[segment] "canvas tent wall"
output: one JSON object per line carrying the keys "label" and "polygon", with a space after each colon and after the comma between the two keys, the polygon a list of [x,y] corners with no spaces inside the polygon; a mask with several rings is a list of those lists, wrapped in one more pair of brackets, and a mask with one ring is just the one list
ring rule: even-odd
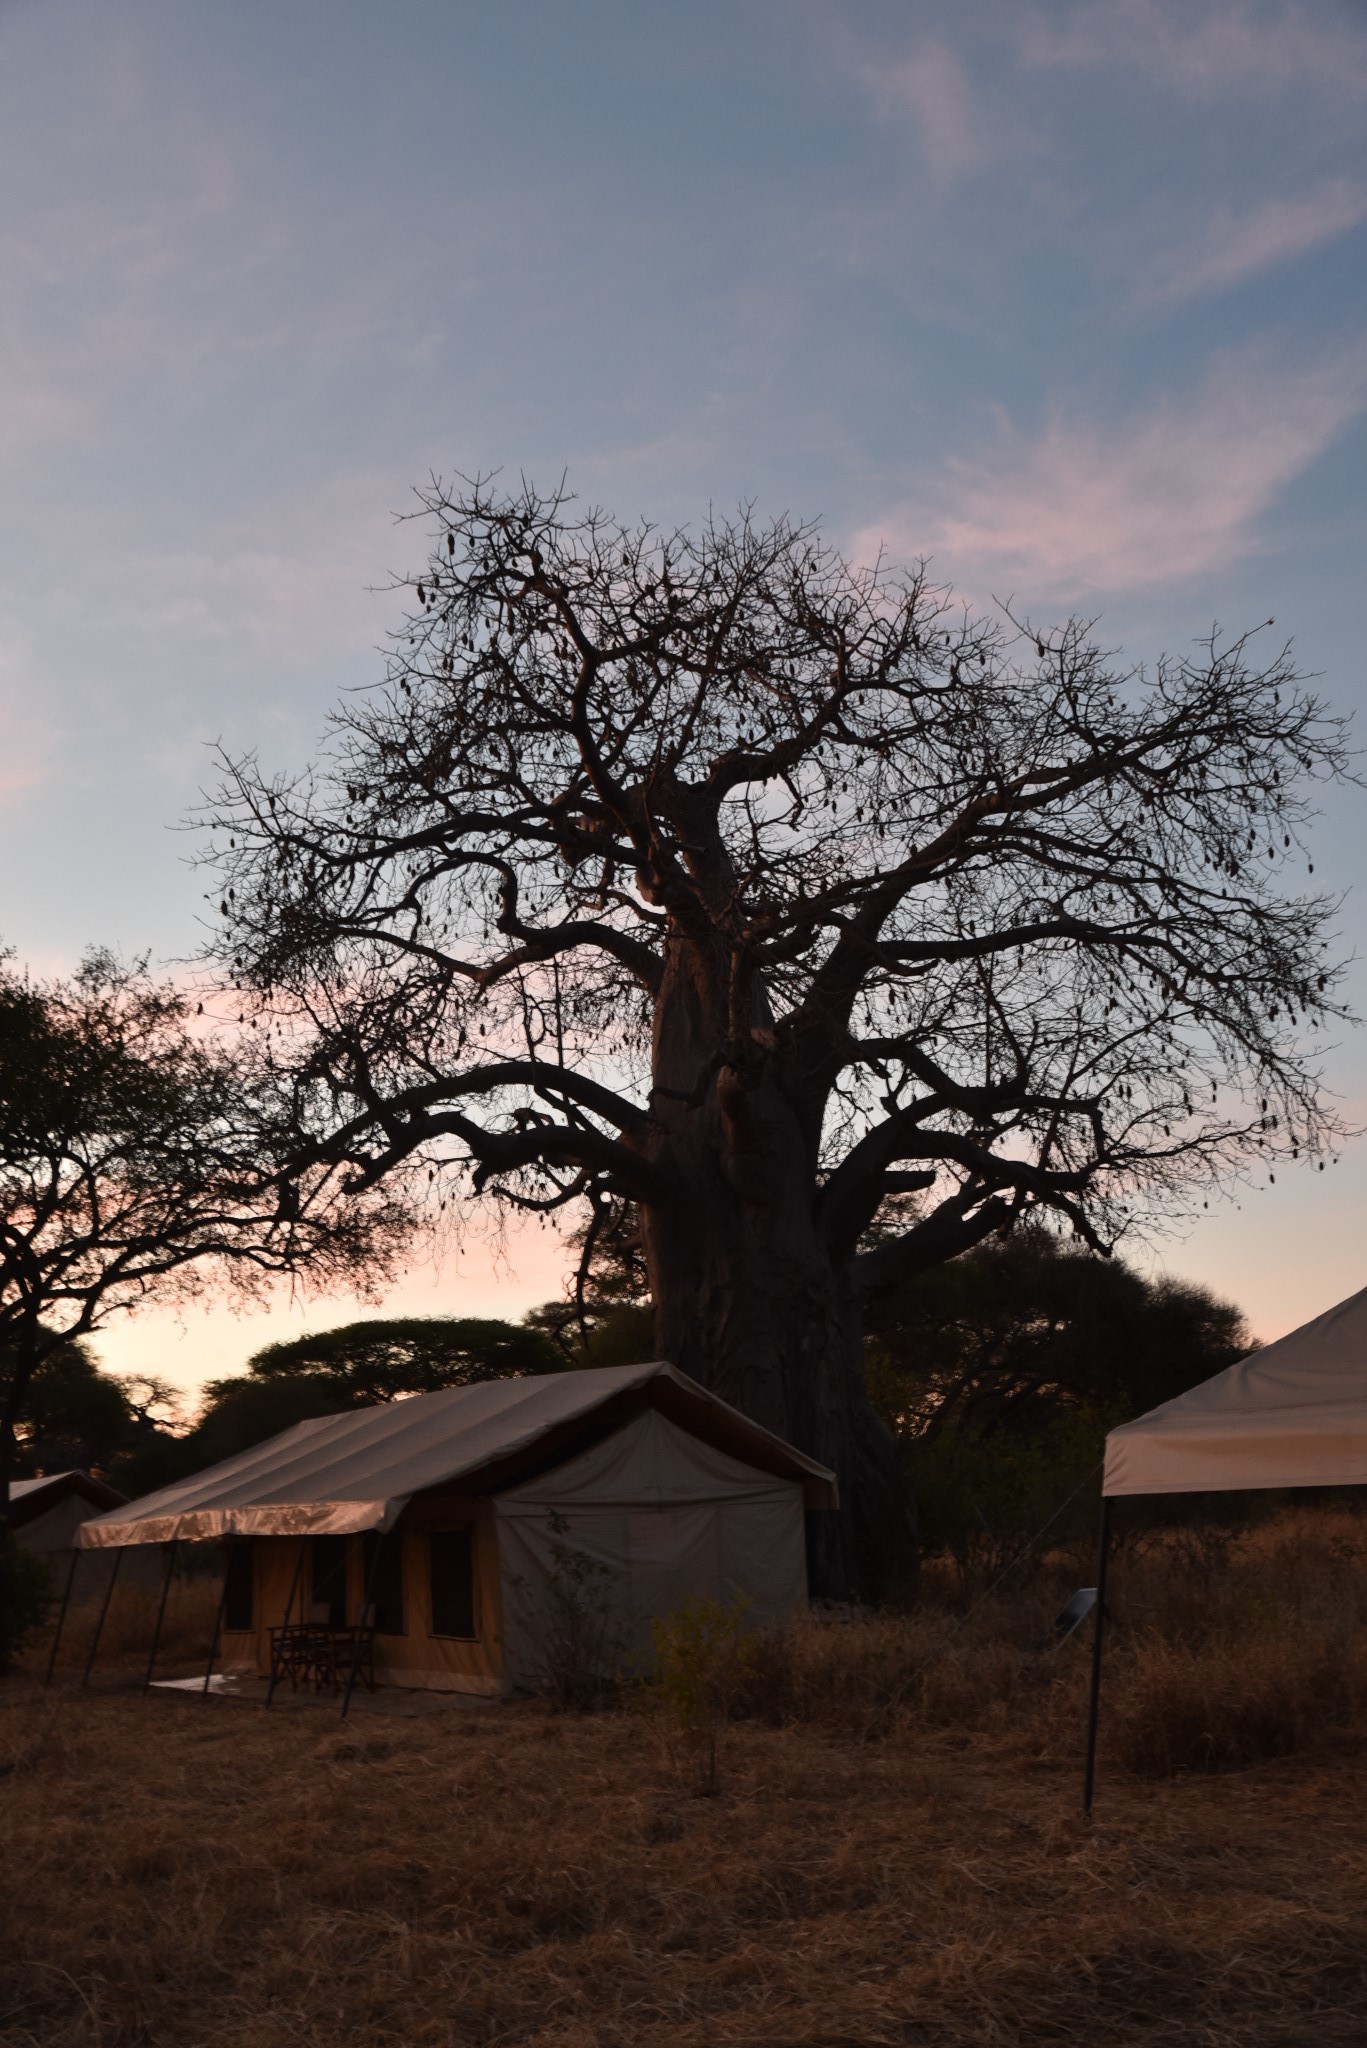
{"label": "canvas tent wall", "polygon": [[567,1552],[589,1564],[588,1584],[599,1587],[609,1633],[623,1654],[650,1649],[652,1617],[672,1612],[689,1597],[746,1602],[747,1619],[758,1625],[780,1621],[801,1607],[807,1594],[802,1483],[764,1472],[695,1438],[652,1408],[577,1459],[499,1495],[493,1504],[499,1551],[505,1680],[533,1688],[542,1674],[547,1636],[555,1626]]}
{"label": "canvas tent wall", "polygon": [[[83,1544],[100,1547],[214,1537],[252,1540],[250,1579],[238,1581],[238,1612],[227,1615],[226,1657],[264,1668],[270,1627],[282,1621],[294,1587],[297,1619],[314,1593],[319,1558],[331,1558],[348,1615],[359,1614],[367,1581],[379,1571],[403,1626],[377,1635],[377,1670],[397,1682],[490,1691],[535,1681],[559,1546],[590,1559],[626,1646],[641,1639],[650,1612],[666,1611],[688,1592],[744,1596],[758,1619],[774,1618],[806,1599],[803,1511],[837,1505],[834,1476],[665,1363],[484,1383],[306,1422],[247,1453],[86,1525]],[[465,1559],[476,1626],[466,1635],[438,1626],[439,1562]]]}
{"label": "canvas tent wall", "polygon": [[1167,1494],[1361,1485],[1367,1482],[1367,1290],[1363,1290],[1205,1382],[1107,1434],[1102,1486],[1103,1502],[1083,1806],[1090,1812],[1093,1791],[1112,1501],[1116,1498]]}

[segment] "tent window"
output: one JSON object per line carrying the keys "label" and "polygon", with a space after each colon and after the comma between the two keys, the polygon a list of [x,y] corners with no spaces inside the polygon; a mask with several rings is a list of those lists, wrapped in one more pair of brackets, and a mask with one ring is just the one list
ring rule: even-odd
{"label": "tent window", "polygon": [[253,1547],[251,1542],[238,1539],[228,1543],[223,1627],[230,1632],[247,1632],[253,1628]]}
{"label": "tent window", "polygon": [[473,1640],[477,1634],[475,1619],[473,1528],[467,1527],[434,1532],[430,1536],[431,1634]]}
{"label": "tent window", "polygon": [[343,1536],[314,1536],[311,1547],[311,1619],[324,1622],[333,1627],[345,1627],[347,1622],[347,1584],[348,1542]]}
{"label": "tent window", "polygon": [[[401,1635],[405,1634],[403,1586],[403,1537],[396,1531],[382,1536],[373,1530],[365,1533],[363,1565],[365,1584],[372,1587],[370,1597],[375,1607],[375,1630],[380,1635]],[[374,1561],[377,1542],[379,1546],[378,1564]]]}

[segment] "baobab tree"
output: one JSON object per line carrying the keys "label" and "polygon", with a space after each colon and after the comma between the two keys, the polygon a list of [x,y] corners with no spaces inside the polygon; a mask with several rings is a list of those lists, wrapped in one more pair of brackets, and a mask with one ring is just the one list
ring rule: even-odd
{"label": "baobab tree", "polygon": [[897,1464],[860,1380],[860,1299],[1035,1214],[1105,1250],[1135,1219],[1332,1140],[1313,1062],[1313,1034],[1335,1005],[1324,896],[1286,890],[1313,779],[1341,770],[1344,739],[1281,650],[1217,637],[1146,675],[1107,656],[1087,624],[972,617],[918,571],[849,564],[807,526],[746,516],[668,534],[478,480],[421,494],[431,553],[409,592],[383,683],[346,705],[318,766],[296,780],[230,762],[212,812],[225,967],[313,1090],[301,1157],[345,1162],[358,1193],[393,1177],[434,1176],[434,1198],[552,1211],[584,1204],[590,1220],[627,1201],[639,1215],[660,1353],[839,1471],[846,1508],[815,1541],[816,1582],[830,1593],[885,1582],[909,1538]]}

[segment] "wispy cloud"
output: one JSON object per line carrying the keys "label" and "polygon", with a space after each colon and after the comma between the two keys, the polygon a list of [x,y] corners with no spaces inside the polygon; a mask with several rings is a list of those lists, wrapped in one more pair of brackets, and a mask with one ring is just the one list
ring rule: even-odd
{"label": "wispy cloud", "polygon": [[909,116],[933,180],[947,186],[985,161],[987,124],[981,119],[966,69],[957,54],[945,44],[931,39],[907,56],[883,63],[864,63],[859,72],[878,112],[885,118]]}
{"label": "wispy cloud", "polygon": [[1336,179],[1299,198],[1274,199],[1239,217],[1224,209],[1213,217],[1197,248],[1156,268],[1148,296],[1158,301],[1173,301],[1227,285],[1288,260],[1299,257],[1344,235],[1367,220],[1367,188],[1344,179]]}
{"label": "wispy cloud", "polygon": [[1325,5],[1260,7],[1247,0],[1193,7],[1188,0],[1085,0],[1070,10],[1050,6],[1023,16],[1023,50],[1028,61],[1043,65],[1128,65],[1158,76],[1190,96],[1206,101],[1252,89],[1276,92],[1315,83],[1357,98],[1367,93],[1367,38],[1361,14]]}
{"label": "wispy cloud", "polygon": [[1223,360],[1199,394],[1182,401],[1167,398],[1146,412],[1112,426],[1057,415],[1040,433],[1028,437],[1002,418],[996,447],[950,467],[936,501],[902,508],[879,529],[859,536],[860,552],[868,556],[884,538],[901,555],[929,552],[937,569],[971,586],[1067,600],[1210,574],[1258,547],[1257,521],[1367,404],[1367,359],[1360,353],[1307,369],[1279,373],[1249,355]]}
{"label": "wispy cloud", "polygon": [[60,759],[59,734],[49,708],[36,684],[43,671],[42,658],[31,636],[9,632],[0,644],[0,811],[47,781],[55,761]]}

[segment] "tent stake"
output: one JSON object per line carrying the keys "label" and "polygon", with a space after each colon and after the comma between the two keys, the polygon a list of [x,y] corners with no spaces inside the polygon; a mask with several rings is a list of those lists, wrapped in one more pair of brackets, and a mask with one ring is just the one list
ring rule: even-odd
{"label": "tent stake", "polygon": [[[291,1582],[282,1627],[287,1629],[290,1623],[295,1596],[301,1577],[307,1541],[307,1536],[301,1536],[294,1573]],[[270,1681],[265,1705],[271,1707],[278,1680],[278,1660],[272,1646]]]}
{"label": "tent stake", "polygon": [[80,1555],[80,1551],[73,1545],[71,1558],[44,1681],[45,1685],[51,1685],[58,1651],[73,1587]]}
{"label": "tent stake", "polygon": [[347,1718],[363,1649],[366,1618],[369,1612],[382,1549],[388,1538],[388,1532],[381,1532],[378,1537],[366,1577],[363,1601],[353,1649],[353,1654],[340,1717]]}
{"label": "tent stake", "polygon": [[115,1550],[113,1566],[107,1583],[94,1634],[81,1680],[82,1689],[86,1686],[92,1669],[125,1547],[121,1546]]}
{"label": "tent stake", "polygon": [[231,1535],[227,1539],[224,1579],[216,1614],[208,1661],[202,1689],[202,1697],[208,1697],[214,1664],[217,1653],[227,1601],[234,1548],[237,1538]]}
{"label": "tent stake", "polygon": [[1110,1542],[1111,1498],[1103,1495],[1098,1554],[1097,1583],[1090,1686],[1083,1799],[1083,1814],[1090,1819],[1093,1802],[1107,1583]]}
{"label": "tent stake", "polygon": [[178,1539],[173,1539],[168,1546],[160,1598],[157,1611],[153,1636],[142,1688],[144,1693],[150,1689],[176,1555],[178,1547]]}

